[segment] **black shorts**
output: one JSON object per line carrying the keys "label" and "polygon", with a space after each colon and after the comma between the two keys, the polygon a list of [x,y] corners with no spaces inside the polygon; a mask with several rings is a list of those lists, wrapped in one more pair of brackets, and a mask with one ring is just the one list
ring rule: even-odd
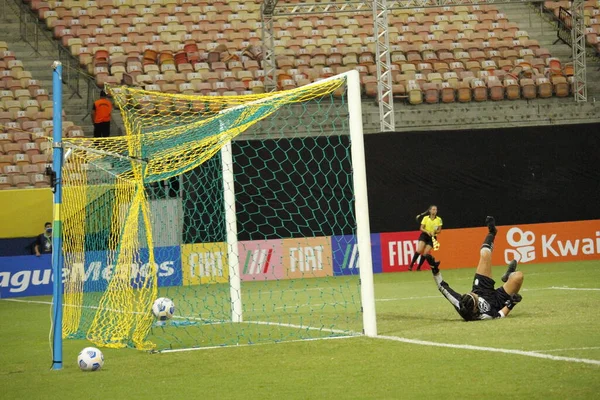
{"label": "black shorts", "polygon": [[109,137],[110,135],[110,121],[106,122],[94,123],[94,137],[96,138],[105,137]]}
{"label": "black shorts", "polygon": [[474,280],[472,288],[472,292],[485,299],[490,304],[493,309],[501,310],[504,306],[505,302],[511,298],[502,286],[496,289],[494,288],[495,282],[492,278],[479,274],[475,274]]}
{"label": "black shorts", "polygon": [[433,247],[433,244],[432,237],[425,233],[421,233],[418,240],[424,242],[425,242],[425,244],[430,246]]}

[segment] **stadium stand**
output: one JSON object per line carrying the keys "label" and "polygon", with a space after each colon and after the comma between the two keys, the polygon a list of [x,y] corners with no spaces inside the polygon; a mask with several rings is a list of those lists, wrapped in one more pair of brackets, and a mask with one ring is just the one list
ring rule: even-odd
{"label": "stadium stand", "polygon": [[[595,50],[596,54],[600,56],[600,1],[596,0],[586,0],[584,7],[584,21],[586,32],[586,43]],[[571,1],[544,1],[544,9],[553,14],[558,21],[565,23],[568,25],[570,24],[570,13]]]}
{"label": "stadium stand", "polygon": [[[49,178],[44,174],[46,167],[50,166],[52,149],[48,139],[52,135],[53,121],[53,104],[48,94],[23,66],[23,65],[8,48],[7,43],[0,40],[0,189],[29,188],[49,187]],[[83,136],[83,130],[69,121],[63,121],[63,134],[70,137]]]}
{"label": "stadium stand", "polygon": [[[177,0],[112,0],[49,2],[31,0],[31,6],[54,34],[95,78],[98,85],[123,83],[172,93],[239,94],[264,91],[260,44],[260,4],[259,0],[220,2]],[[465,102],[557,96],[569,96],[572,67],[563,64],[494,6],[469,6],[420,8],[396,10],[389,17],[392,64],[395,71],[393,91],[398,98],[407,98],[409,103]],[[375,97],[377,92],[375,53],[372,17],[357,14],[353,16],[331,15],[302,15],[277,18],[275,48],[279,89],[287,89],[355,68],[360,72],[365,95]]]}

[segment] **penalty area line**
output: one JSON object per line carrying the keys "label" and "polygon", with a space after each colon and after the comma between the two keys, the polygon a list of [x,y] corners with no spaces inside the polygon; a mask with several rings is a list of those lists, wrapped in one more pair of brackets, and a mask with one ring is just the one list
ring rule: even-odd
{"label": "penalty area line", "polygon": [[527,356],[529,357],[545,359],[556,361],[562,361],[595,365],[600,366],[600,360],[558,356],[531,351],[498,348],[472,345],[437,342],[428,341],[391,336],[378,335],[372,338],[378,339],[428,346],[449,348],[499,353]]}

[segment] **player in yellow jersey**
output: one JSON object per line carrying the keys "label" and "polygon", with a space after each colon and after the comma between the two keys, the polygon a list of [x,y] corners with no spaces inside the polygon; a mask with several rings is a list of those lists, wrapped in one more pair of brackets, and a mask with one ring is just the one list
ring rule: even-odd
{"label": "player in yellow jersey", "polygon": [[417,271],[420,270],[426,258],[425,256],[430,253],[430,252],[434,246],[433,240],[441,231],[443,223],[441,218],[437,214],[438,209],[436,205],[431,205],[427,211],[417,216],[417,223],[421,218],[421,224],[420,229],[421,233],[418,240],[417,250],[414,255],[408,270],[411,271],[420,255],[421,257],[417,267]]}

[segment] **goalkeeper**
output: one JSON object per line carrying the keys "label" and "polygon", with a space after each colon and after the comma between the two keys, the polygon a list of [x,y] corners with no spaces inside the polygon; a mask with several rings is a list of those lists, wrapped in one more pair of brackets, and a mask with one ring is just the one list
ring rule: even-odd
{"label": "goalkeeper", "polygon": [[489,231],[480,250],[480,258],[473,284],[472,291],[462,295],[454,291],[443,279],[439,269],[440,261],[436,261],[430,254],[426,256],[428,261],[431,266],[435,281],[439,290],[454,307],[464,320],[468,321],[501,318],[506,317],[522,298],[518,293],[523,283],[523,275],[521,271],[516,271],[517,263],[514,259],[509,264],[506,272],[501,279],[505,284],[495,290],[491,272],[493,244],[497,231],[494,218],[488,216],[485,221]]}

